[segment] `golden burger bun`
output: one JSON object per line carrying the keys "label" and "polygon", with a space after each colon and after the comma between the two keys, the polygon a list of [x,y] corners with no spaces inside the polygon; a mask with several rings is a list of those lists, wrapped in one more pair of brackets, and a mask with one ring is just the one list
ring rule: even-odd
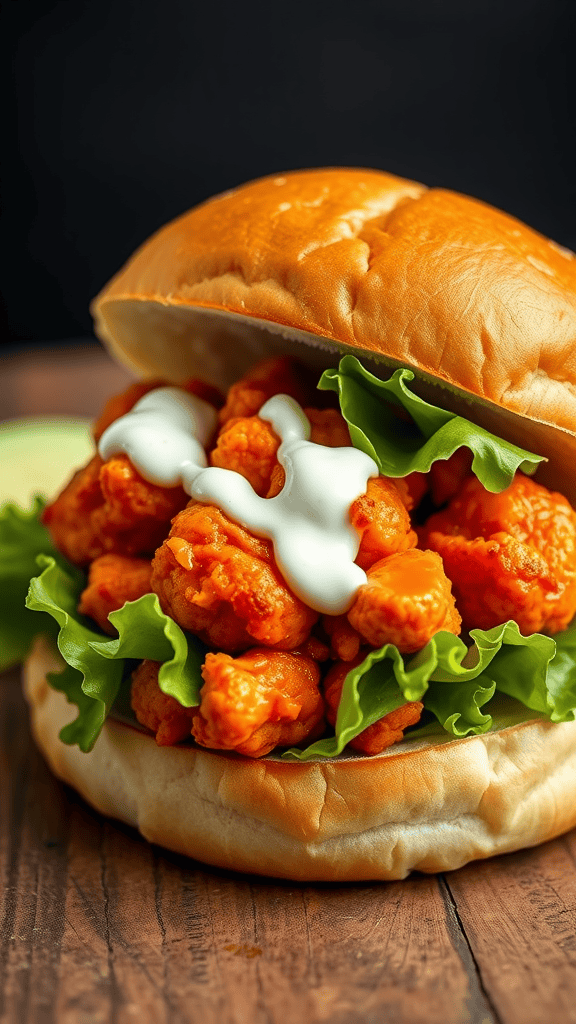
{"label": "golden burger bun", "polygon": [[167,225],[142,246],[92,304],[96,333],[119,360],[145,376],[161,376],[177,381],[196,375],[222,387],[235,381],[261,355],[296,351],[300,359],[322,366],[334,364],[334,351],[351,352],[386,369],[407,366],[417,371],[420,395],[449,410],[459,412],[514,443],[532,449],[550,460],[537,479],[559,487],[576,504],[576,474],[565,471],[576,462],[576,256],[511,217],[476,200],[446,190],[433,189],[377,171],[353,169],[320,169],[264,178],[209,200]]}

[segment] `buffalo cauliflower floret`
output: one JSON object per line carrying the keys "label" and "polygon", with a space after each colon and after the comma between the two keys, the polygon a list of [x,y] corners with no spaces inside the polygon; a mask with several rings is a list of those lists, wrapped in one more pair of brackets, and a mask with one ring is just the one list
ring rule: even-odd
{"label": "buffalo cauliflower floret", "polygon": [[197,742],[209,748],[231,750],[252,757],[262,757],[277,746],[290,746],[318,736],[324,729],[324,702],[319,689],[320,670],[313,660],[300,654],[277,652],[256,648],[236,658],[222,653],[208,654],[202,672],[204,682],[199,710],[193,721],[192,732]]}
{"label": "buffalo cauliflower floret", "polygon": [[78,609],[80,613],[89,616],[95,620],[105,632],[115,636],[116,631],[108,619],[110,612],[120,609],[128,601],[134,601],[150,591],[151,561],[146,559],[134,558],[116,554],[105,554],[94,560],[90,566],[87,586],[81,594]]}
{"label": "buffalo cauliflower floret", "polygon": [[295,360],[289,357],[274,357],[259,362],[252,367],[243,377],[230,387],[224,407],[220,410],[220,423],[226,423],[230,418],[243,417],[250,417],[258,413],[267,400],[277,394],[288,394],[303,406],[310,405],[318,395],[316,388],[318,374],[311,371]]}
{"label": "buffalo cauliflower floret", "polygon": [[[115,553],[130,556],[152,553],[165,537],[173,516],[187,504],[188,497],[181,486],[166,488],[149,482],[143,478],[124,454],[118,454],[104,462],[97,454],[74,475],[62,492],[44,511],[43,519],[57,548],[74,564],[84,566],[105,553]],[[136,402],[153,389],[167,385],[162,380],[135,383],[124,392],[110,399],[94,426],[94,437],[97,442],[104,431],[113,421],[130,411]],[[215,404],[222,404],[217,390],[196,380],[191,380],[180,386],[185,390]]]}
{"label": "buffalo cauliflower floret", "polygon": [[193,632],[208,643],[230,653],[247,649],[257,643],[283,650],[293,650],[305,642],[318,615],[291,592],[275,564],[271,542],[256,537],[230,519],[215,506],[192,503],[176,516],[168,538],[157,551],[153,562],[152,589],[158,594],[163,610],[184,628]]}
{"label": "buffalo cauliflower floret", "polygon": [[[228,419],[221,430],[215,447],[210,454],[210,465],[238,472],[246,478],[260,497],[271,497],[280,492],[284,484],[284,472],[277,459],[277,451],[281,442],[270,423],[257,416]],[[329,447],[345,447],[351,445],[347,424],[339,412],[333,409],[319,409],[305,408],[305,413],[311,424],[311,441]],[[274,487],[270,486],[274,472]]]}
{"label": "buffalo cauliflower floret", "polygon": [[368,569],[368,582],[360,588],[348,615],[349,622],[370,646],[378,648],[387,643],[396,645],[401,653],[412,653],[421,649],[440,629],[459,634],[461,621],[456,609],[450,582],[444,572],[441,558],[434,552],[411,549],[383,559]]}
{"label": "buffalo cauliflower floret", "polygon": [[499,494],[488,493],[474,476],[470,478],[458,496],[442,511],[430,517],[423,530],[423,541],[442,556],[447,574],[452,581],[458,606],[466,629],[477,627],[487,629],[509,619],[515,619],[522,632],[529,634],[540,631],[552,634],[566,628],[576,612],[576,514],[563,496],[548,490],[519,472],[509,487]]}
{"label": "buffalo cauliflower floret", "polygon": [[121,454],[104,461],[97,455],[83,468],[76,473],[58,497],[45,508],[42,518],[50,533],[56,547],[74,564],[84,566],[103,554],[111,552],[131,556],[152,553],[165,537],[173,516],[187,504],[188,497],[181,487],[169,488],[158,486],[143,479],[125,455]]}
{"label": "buffalo cauliflower floret", "polygon": [[173,745],[185,739],[191,735],[192,719],[198,708],[185,708],[174,698],[161,690],[158,683],[158,675],[160,663],[145,659],[132,674],[131,693],[132,707],[138,721],[156,735],[157,745]]}

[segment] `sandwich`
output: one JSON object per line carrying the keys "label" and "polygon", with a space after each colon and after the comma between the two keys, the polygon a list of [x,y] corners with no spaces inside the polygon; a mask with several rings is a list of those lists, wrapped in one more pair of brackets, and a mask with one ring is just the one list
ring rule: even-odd
{"label": "sandwich", "polygon": [[4,571],[12,605],[27,588],[26,609],[12,617],[9,654],[25,656],[24,680],[34,735],[53,770],[101,812],[136,826],[148,840],[216,866],[297,880],[401,879],[413,870],[435,872],[545,841],[576,825],[576,256],[505,214],[464,196],[363,169],[321,169],[269,177],[213,198],[162,229],[140,248],[92,304],[96,334],[141,379],[107,404],[94,427],[95,455],[49,504],[3,513]]}

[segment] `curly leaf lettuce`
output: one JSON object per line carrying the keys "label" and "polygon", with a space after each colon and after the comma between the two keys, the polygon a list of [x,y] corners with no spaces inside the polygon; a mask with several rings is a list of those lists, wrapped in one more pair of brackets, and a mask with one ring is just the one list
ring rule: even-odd
{"label": "curly leaf lettuce", "polygon": [[511,621],[488,630],[472,630],[473,644],[468,649],[461,639],[445,631],[437,633],[418,654],[405,659],[392,644],[369,654],[362,663],[351,670],[345,679],[333,737],[317,741],[304,750],[290,749],[283,757],[305,760],[339,755],[348,743],[370,725],[408,701],[422,701],[425,709],[433,714],[445,731],[456,737],[484,733],[494,726],[490,703],[496,694],[504,694],[517,700],[527,708],[554,721],[571,721],[576,719],[576,619],[569,628],[554,639],[539,634],[523,637],[516,623]]}
{"label": "curly leaf lettuce", "polygon": [[[382,381],[365,369],[355,356],[345,355],[337,368],[325,371],[318,385],[320,389],[334,391],[338,394],[342,413],[348,424],[353,445],[373,458],[383,475],[394,477],[403,477],[415,471],[426,473],[435,461],[448,459],[459,447],[468,447],[473,455],[472,470],[487,490],[497,493],[509,486],[518,468],[527,473],[533,473],[543,458],[501,439],[462,417],[425,402],[411,391],[407,385],[414,379],[414,373],[407,369],[397,369],[389,380]],[[412,420],[406,422],[397,415],[397,411],[407,412]]]}
{"label": "curly leaf lettuce", "polygon": [[[103,635],[87,625],[88,621],[76,612],[80,588],[74,576],[57,564],[52,556],[38,555],[38,566],[44,570],[40,576],[31,580],[26,604],[29,609],[49,613],[59,626],[57,645],[68,667],[59,675],[57,688],[65,692],[69,701],[79,708],[78,718],[63,729],[61,739],[67,743],[77,743],[84,752],[91,750],[117,694],[122,676],[122,662],[116,662],[110,666],[105,661],[106,671],[102,671],[102,658],[90,646],[91,641],[99,641]],[[54,686],[54,674],[50,682]]]}
{"label": "curly leaf lettuce", "polygon": [[160,688],[164,693],[173,697],[184,707],[196,706],[200,703],[199,693],[202,683],[201,670],[207,649],[197,638],[185,634],[173,619],[162,612],[157,594],[149,593],[135,601],[126,603],[121,610],[112,612],[109,617],[119,634],[118,639],[105,642],[91,642],[92,649],[106,659],[150,659],[161,663],[158,680]]}
{"label": "curly leaf lettuce", "polygon": [[131,666],[126,664],[127,660],[148,658],[162,663],[159,678],[160,688],[187,707],[199,704],[199,692],[202,682],[200,671],[204,656],[204,646],[194,638],[185,636],[176,623],[162,612],[156,595],[148,594],[134,602],[127,602],[122,609],[111,614],[110,618],[119,633],[118,639],[108,639],[76,611],[81,584],[76,576],[56,563],[53,557],[40,555],[37,561],[43,572],[31,581],[27,601],[28,608],[50,614],[60,628],[57,637],[58,647],[67,665],[62,674],[51,674],[51,685],[65,693],[69,701],[78,707],[78,717],[61,731],[61,739],[66,743],[76,743],[85,752],[91,750],[118,694],[123,675]]}
{"label": "curly leaf lettuce", "polygon": [[55,551],[48,533],[39,519],[46,503],[37,495],[30,510],[26,511],[14,504],[7,504],[0,511],[0,672],[24,660],[28,654],[35,636],[42,632],[55,637],[57,630],[54,621],[49,615],[35,616],[26,608],[25,600],[30,580],[37,572],[36,558],[38,554],[45,553],[62,562],[62,557]]}

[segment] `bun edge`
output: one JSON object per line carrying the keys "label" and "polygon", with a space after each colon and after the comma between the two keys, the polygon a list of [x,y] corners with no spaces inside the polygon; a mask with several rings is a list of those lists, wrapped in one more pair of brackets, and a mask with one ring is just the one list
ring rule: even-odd
{"label": "bun edge", "polygon": [[537,719],[493,733],[440,743],[402,743],[376,759],[359,757],[332,762],[290,763],[268,758],[257,761],[188,746],[158,748],[153,737],[115,719],[109,719],[90,754],[61,743],[58,732],[75,717],[75,708],[46,681],[46,673],[63,665],[54,645],[39,637],[23,670],[24,691],[30,707],[33,736],[55,775],[75,788],[98,812],[137,828],[148,841],[216,867],[299,881],[357,881],[402,879],[414,870],[430,873],[455,869],[471,861],[543,843],[576,826],[576,722],[556,724]]}

